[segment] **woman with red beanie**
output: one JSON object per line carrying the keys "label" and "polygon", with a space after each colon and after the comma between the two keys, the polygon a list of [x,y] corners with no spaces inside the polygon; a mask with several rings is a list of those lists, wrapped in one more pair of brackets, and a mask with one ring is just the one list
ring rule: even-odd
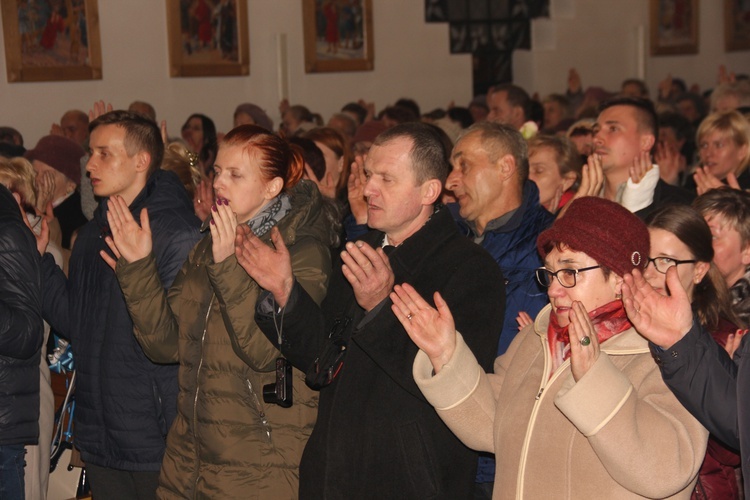
{"label": "woman with red beanie", "polygon": [[600,198],[586,197],[573,201],[566,214],[540,235],[536,243],[545,265],[537,270],[538,281],[547,288],[550,303],[514,340],[507,352],[496,360],[493,374],[484,373],[456,330],[448,306],[436,292],[433,307],[407,285],[394,287],[392,308],[414,342],[420,347],[413,369],[416,384],[451,430],[470,448],[496,454],[496,479],[492,498],[689,498],[705,453],[707,436],[705,429],[684,409],[665,385],[645,341],[628,321],[621,298],[622,276],[636,268],[642,270],[649,259],[649,232],[638,218],[618,204]]}

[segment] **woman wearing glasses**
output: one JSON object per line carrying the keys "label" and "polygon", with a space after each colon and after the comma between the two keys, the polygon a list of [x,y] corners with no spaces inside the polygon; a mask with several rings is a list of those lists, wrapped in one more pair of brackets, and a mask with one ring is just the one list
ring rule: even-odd
{"label": "woman wearing glasses", "polygon": [[[650,215],[646,222],[650,234],[651,256],[643,274],[647,282],[662,295],[667,295],[666,272],[670,267],[675,266],[681,284],[691,302],[694,313],[705,330],[711,333],[714,340],[724,348],[727,344],[727,339],[734,335],[741,323],[732,310],[729,292],[722,276],[717,267],[712,263],[714,256],[711,231],[701,214],[692,207],[675,205],[665,207]],[[700,471],[698,482],[695,487],[694,499],[739,499],[739,487],[734,470],[741,464],[739,455],[721,445],[712,436],[709,440],[706,456]]]}
{"label": "woman wearing glasses", "polygon": [[538,280],[547,287],[550,304],[514,340],[507,352],[496,360],[493,374],[484,373],[456,330],[447,304],[435,293],[436,310],[407,285],[397,286],[392,294],[394,312],[420,350],[413,364],[414,377],[420,390],[455,434],[470,448],[496,453],[496,479],[492,498],[690,498],[705,451],[707,432],[680,404],[664,384],[646,342],[629,323],[621,301],[622,276],[648,263],[650,234],[638,218],[615,203],[599,198],[585,197],[572,202],[567,213],[539,236],[537,245],[546,265],[537,271]]}

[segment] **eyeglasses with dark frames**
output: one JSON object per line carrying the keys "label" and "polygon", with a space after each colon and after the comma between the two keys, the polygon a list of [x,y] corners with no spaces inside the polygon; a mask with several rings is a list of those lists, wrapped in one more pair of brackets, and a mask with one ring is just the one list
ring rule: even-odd
{"label": "eyeglasses with dark frames", "polygon": [[564,268],[554,272],[549,270],[544,267],[541,267],[535,270],[537,281],[544,287],[550,287],[552,283],[552,277],[554,276],[563,288],[571,288],[575,287],[577,280],[577,276],[579,273],[600,268],[600,265],[579,269]]}
{"label": "eyeglasses with dark frames", "polygon": [[647,263],[643,270],[648,267],[651,262],[658,273],[665,274],[670,267],[676,266],[682,264],[691,264],[699,262],[695,259],[687,260],[679,260],[667,257],[657,257],[655,258],[648,258]]}

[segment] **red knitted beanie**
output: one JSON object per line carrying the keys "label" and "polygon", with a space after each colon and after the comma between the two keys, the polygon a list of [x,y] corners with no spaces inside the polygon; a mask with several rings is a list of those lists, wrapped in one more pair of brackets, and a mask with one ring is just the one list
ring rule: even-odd
{"label": "red knitted beanie", "polygon": [[546,257],[545,248],[552,244],[562,243],[572,250],[585,253],[620,276],[630,272],[636,267],[642,270],[648,261],[650,246],[649,232],[645,224],[636,216],[618,204],[598,197],[583,197],[572,202],[564,216],[556,220],[551,227],[540,234],[537,240],[537,247],[542,258]]}

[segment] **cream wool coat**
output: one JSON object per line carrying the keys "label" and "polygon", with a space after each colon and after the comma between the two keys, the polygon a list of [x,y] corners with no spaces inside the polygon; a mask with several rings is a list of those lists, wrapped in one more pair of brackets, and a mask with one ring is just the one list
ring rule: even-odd
{"label": "cream wool coat", "polygon": [[658,368],[651,356],[646,341],[632,328],[603,343],[600,357],[586,375],[575,384],[570,369],[570,360],[566,361],[549,377],[551,358],[546,334],[552,306],[546,306],[534,322],[520,332],[505,354],[495,360],[494,374],[484,374],[459,334],[455,353],[450,361],[436,376],[432,376],[432,365],[424,352],[419,351],[413,368],[416,383],[450,429],[470,448],[496,453],[496,476],[493,499],[524,498],[528,499],[551,498],[582,499],[689,498],[705,453],[708,433],[680,404],[663,382]]}

